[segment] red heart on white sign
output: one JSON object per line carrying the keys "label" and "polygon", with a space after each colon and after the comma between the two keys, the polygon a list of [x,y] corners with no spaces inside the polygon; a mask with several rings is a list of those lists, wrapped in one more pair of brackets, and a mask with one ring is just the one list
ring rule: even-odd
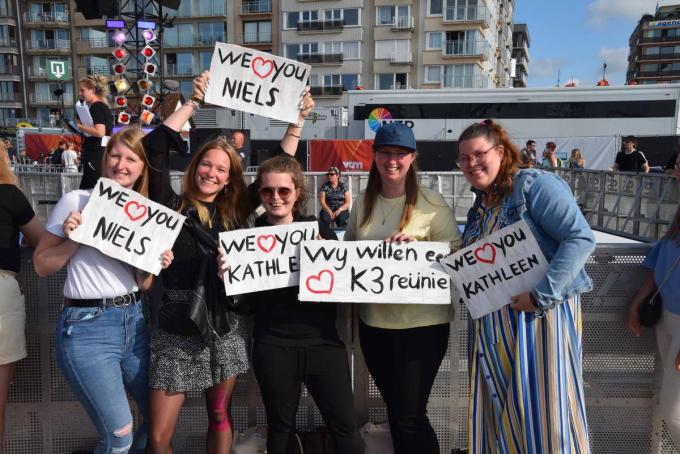
{"label": "red heart on white sign", "polygon": [[263,251],[268,253],[272,251],[276,244],[276,237],[273,235],[263,235],[257,238],[257,244],[259,248]]}
{"label": "red heart on white sign", "polygon": [[334,284],[334,275],[332,271],[326,269],[321,271],[315,276],[313,275],[307,278],[306,282],[306,286],[308,290],[312,293],[317,294],[331,294]]}
{"label": "red heart on white sign", "polygon": [[129,201],[124,207],[124,211],[129,218],[133,221],[137,221],[146,215],[147,211],[147,207],[134,201]]}
{"label": "red heart on white sign", "polygon": [[[490,243],[486,243],[480,247],[475,249],[474,255],[480,262],[492,264],[495,262],[496,255],[496,251],[494,246]],[[487,251],[487,248],[490,248],[490,251]]]}
{"label": "red heart on white sign", "polygon": [[[272,60],[267,60],[262,57],[257,57],[252,60],[251,68],[256,75],[262,79],[266,78],[270,74],[271,74],[274,69],[274,64]],[[270,69],[264,73],[264,67],[268,65]],[[259,63],[260,68],[259,70],[256,63]]]}

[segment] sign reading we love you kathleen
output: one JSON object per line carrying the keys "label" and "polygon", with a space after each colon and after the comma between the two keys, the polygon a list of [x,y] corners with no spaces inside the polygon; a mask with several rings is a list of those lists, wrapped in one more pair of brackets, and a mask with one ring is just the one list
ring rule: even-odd
{"label": "sign reading we love you kathleen", "polygon": [[82,224],[71,233],[70,238],[79,243],[94,247],[106,255],[120,260],[140,269],[158,275],[161,269],[161,254],[166,250],[171,249],[183,224],[185,217],[144,197],[135,191],[124,188],[111,179],[100,178],[97,182],[87,204],[82,212]]}
{"label": "sign reading we love you kathleen", "polygon": [[476,319],[495,311],[510,303],[511,297],[530,290],[544,277],[548,269],[548,263],[529,227],[523,220],[496,231],[496,232],[439,261],[450,275],[469,311],[472,318]]}
{"label": "sign reading we love you kathleen", "polygon": [[311,71],[311,66],[299,62],[240,46],[217,42],[214,51],[210,68],[211,81],[205,95],[205,101],[212,104],[247,112],[286,122],[297,123],[302,95]]}

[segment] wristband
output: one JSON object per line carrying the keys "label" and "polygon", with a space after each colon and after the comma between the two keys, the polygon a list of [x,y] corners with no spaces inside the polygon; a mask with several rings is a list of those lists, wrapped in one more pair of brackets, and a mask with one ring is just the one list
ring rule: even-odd
{"label": "wristband", "polygon": [[184,103],[187,105],[191,106],[194,111],[198,110],[200,107],[199,103],[196,101],[192,99],[190,99]]}
{"label": "wristband", "polygon": [[305,119],[301,120],[296,123],[289,123],[289,127],[290,126],[298,128],[303,128]]}
{"label": "wristband", "polygon": [[197,96],[193,95],[190,98],[190,100],[195,102],[200,106],[204,105],[205,103],[204,99],[198,98]]}

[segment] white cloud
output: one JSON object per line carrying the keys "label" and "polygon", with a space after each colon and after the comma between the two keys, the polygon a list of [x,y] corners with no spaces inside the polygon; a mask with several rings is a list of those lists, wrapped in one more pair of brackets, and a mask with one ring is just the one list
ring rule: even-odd
{"label": "white cloud", "polygon": [[625,75],[628,67],[628,60],[629,48],[627,47],[611,48],[603,47],[599,49],[599,54],[603,62],[607,62],[607,74],[620,75]]}
{"label": "white cloud", "polygon": [[554,77],[557,81],[557,74],[559,69],[565,65],[565,61],[560,59],[548,58],[531,58],[529,65],[529,77],[541,78]]}
{"label": "white cloud", "polygon": [[593,0],[587,7],[588,12],[590,13],[589,22],[597,26],[602,25],[611,19],[617,18],[636,19],[640,19],[643,14],[648,13],[653,14],[658,0]]}

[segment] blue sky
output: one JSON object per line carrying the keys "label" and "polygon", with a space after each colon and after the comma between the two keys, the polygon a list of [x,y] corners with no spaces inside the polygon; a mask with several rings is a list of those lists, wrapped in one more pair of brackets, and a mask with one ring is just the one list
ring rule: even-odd
{"label": "blue sky", "polygon": [[517,0],[513,19],[517,23],[527,23],[531,40],[528,82],[530,87],[556,86],[558,70],[560,70],[560,84],[563,85],[573,77],[577,84],[583,86],[593,86],[601,78],[603,62],[607,63],[606,77],[612,85],[624,85],[629,48],[628,40],[643,12],[653,13],[658,0]]}

